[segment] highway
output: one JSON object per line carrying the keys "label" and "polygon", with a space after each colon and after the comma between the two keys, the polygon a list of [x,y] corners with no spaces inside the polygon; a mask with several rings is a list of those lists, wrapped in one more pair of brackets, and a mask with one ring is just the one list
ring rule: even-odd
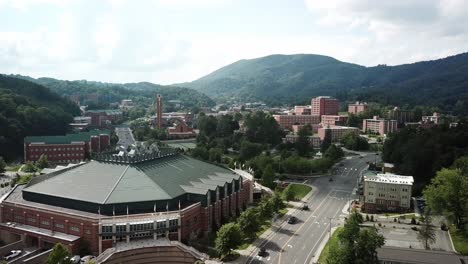
{"label": "highway", "polygon": [[329,177],[314,178],[305,182],[313,187],[313,194],[307,201],[309,207],[309,211],[296,210],[291,214],[295,216],[300,220],[295,224],[288,224],[286,221],[279,225],[275,223],[273,227],[274,232],[261,244],[267,249],[267,255],[263,257],[258,256],[258,248],[254,250],[247,260],[247,264],[254,263],[285,263],[289,264],[306,263],[312,263],[312,260],[315,255],[321,242],[324,238],[328,238],[330,226],[336,226],[343,222],[344,217],[346,217],[346,206],[350,203],[353,190],[357,182],[357,177],[361,171],[367,166],[366,162],[374,162],[375,158],[375,154],[368,154],[362,158],[358,155],[349,157],[341,162],[342,166],[336,166],[331,177],[334,181],[329,181]]}

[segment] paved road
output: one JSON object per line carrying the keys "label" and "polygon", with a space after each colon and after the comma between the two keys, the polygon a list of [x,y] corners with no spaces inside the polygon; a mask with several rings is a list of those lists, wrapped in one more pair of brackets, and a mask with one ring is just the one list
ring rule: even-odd
{"label": "paved road", "polygon": [[132,131],[129,126],[120,126],[115,128],[116,135],[118,136],[119,140],[117,144],[119,146],[123,146],[127,149],[129,145],[135,144],[135,140],[133,136]]}
{"label": "paved road", "polygon": [[322,240],[328,236],[330,227],[339,225],[347,213],[342,211],[350,202],[353,189],[356,184],[356,180],[361,170],[367,166],[366,161],[374,161],[376,155],[372,154],[364,157],[356,156],[346,159],[341,162],[344,166],[337,166],[331,177],[333,181],[329,182],[329,177],[318,178],[306,181],[306,183],[312,185],[314,189],[314,193],[308,200],[310,211],[302,211],[298,210],[292,213],[299,219],[299,222],[293,225],[285,222],[279,226],[274,225],[275,232],[262,243],[266,247],[268,255],[264,257],[259,257],[257,248],[249,257],[246,263],[286,263],[290,264],[303,263],[310,263],[315,255]]}

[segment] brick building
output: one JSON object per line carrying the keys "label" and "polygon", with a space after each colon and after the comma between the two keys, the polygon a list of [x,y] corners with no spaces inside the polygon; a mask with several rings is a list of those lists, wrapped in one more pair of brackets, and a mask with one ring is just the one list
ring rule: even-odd
{"label": "brick building", "polygon": [[292,129],[293,124],[294,125],[319,124],[320,122],[320,116],[314,115],[273,115],[274,118],[282,129]]}
{"label": "brick building", "polygon": [[108,150],[110,146],[110,130],[91,130],[93,131],[68,134],[61,136],[35,136],[25,137],[24,142],[24,161],[37,161],[41,155],[46,155],[49,162],[56,163],[75,163],[89,158],[90,154]]}
{"label": "brick building", "polygon": [[318,96],[320,97],[313,98],[311,101],[311,115],[317,116],[328,115],[338,115],[339,109],[339,101],[336,99],[332,97],[328,96]]}
{"label": "brick building", "polygon": [[295,106],[294,109],[294,114],[297,115],[311,115],[311,106]]}
{"label": "brick building", "polygon": [[[312,130],[310,131],[313,133],[317,133],[319,128],[323,127],[322,126],[322,124],[318,123],[320,124],[309,124]],[[305,126],[306,125],[292,125],[292,132],[295,134],[297,134],[301,128]]]}
{"label": "brick building", "polygon": [[412,176],[405,176],[388,173],[381,173],[377,174],[369,173],[364,176],[364,190],[361,199],[364,203],[362,208],[364,212],[368,213],[389,212],[410,212],[411,202],[412,187],[414,180]]}
{"label": "brick building", "polygon": [[438,113],[434,112],[432,116],[422,116],[422,123],[433,124],[439,124],[440,122],[440,115]]}
{"label": "brick building", "polygon": [[376,117],[375,115],[372,119],[364,119],[363,122],[363,127],[362,129],[364,133],[373,133],[383,135],[392,133],[396,132],[398,128],[396,120],[390,120]]}
{"label": "brick building", "polygon": [[183,242],[206,234],[223,223],[227,218],[238,216],[250,201],[252,186],[251,181],[229,170],[170,151],[163,151],[127,157],[116,157],[109,155],[96,156],[96,160],[65,170],[35,177],[26,185],[18,185],[0,202],[0,240],[21,240],[28,245],[48,249],[58,242],[68,247],[71,252],[75,253],[81,241],[86,240],[94,254],[99,254],[108,248],[142,239],[169,239]]}
{"label": "brick building", "polygon": [[346,125],[348,118],[348,116],[336,115],[322,115],[321,118],[321,122],[324,127],[328,125],[329,126],[342,126]]}
{"label": "brick building", "polygon": [[[310,145],[315,148],[319,148],[321,145],[321,140],[318,136],[314,135],[310,135],[312,136],[308,136],[308,140]],[[296,143],[299,137],[298,135],[291,134],[287,134],[283,139],[283,143],[289,142],[290,143]]]}
{"label": "brick building", "polygon": [[402,125],[408,122],[413,122],[414,120],[414,115],[412,111],[406,110],[402,110],[398,107],[396,107],[393,109],[388,111],[387,114],[387,119],[392,120],[396,120],[399,125]]}
{"label": "brick building", "polygon": [[357,103],[348,104],[348,113],[354,114],[358,114],[362,112],[365,112],[368,108],[368,107],[367,103],[359,102],[355,102]]}
{"label": "brick building", "polygon": [[359,129],[354,127],[336,126],[330,126],[328,127],[319,128],[318,130],[318,134],[319,138],[323,141],[325,137],[327,131],[330,131],[331,139],[332,142],[337,142],[343,138],[347,133],[352,133],[359,134]]}
{"label": "brick building", "polygon": [[196,137],[196,133],[194,132],[192,128],[188,127],[186,123],[181,120],[176,120],[173,125],[172,127],[168,127],[167,131],[170,139],[179,139],[192,138]]}
{"label": "brick building", "polygon": [[122,119],[123,115],[121,110],[88,110],[85,112],[85,116],[91,117],[91,125],[95,127],[108,127],[112,124]]}

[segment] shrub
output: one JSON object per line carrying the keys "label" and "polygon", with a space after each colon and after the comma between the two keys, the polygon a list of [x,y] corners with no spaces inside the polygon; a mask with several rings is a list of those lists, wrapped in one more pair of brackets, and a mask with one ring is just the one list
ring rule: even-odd
{"label": "shrub", "polygon": [[378,226],[381,227],[383,225],[380,223],[378,223]]}
{"label": "shrub", "polygon": [[394,218],[394,222],[397,222],[397,220],[398,219]]}
{"label": "shrub", "polygon": [[367,222],[370,221],[369,217],[370,216],[366,214],[366,220]]}
{"label": "shrub", "polygon": [[415,217],[412,217],[411,220],[411,224],[414,224],[412,225],[416,224],[416,220]]}
{"label": "shrub", "polygon": [[448,231],[448,228],[446,224],[444,223],[442,223],[441,226],[441,230],[446,231]]}
{"label": "shrub", "polygon": [[372,222],[374,222],[374,215],[371,215],[370,220]]}

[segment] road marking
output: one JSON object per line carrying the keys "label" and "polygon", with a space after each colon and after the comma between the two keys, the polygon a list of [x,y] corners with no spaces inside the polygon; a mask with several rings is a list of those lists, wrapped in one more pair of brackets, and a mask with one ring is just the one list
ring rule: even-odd
{"label": "road marking", "polygon": [[[305,223],[309,221],[309,220],[316,211],[322,206],[329,196],[332,191],[329,191],[325,197],[319,205],[311,214],[302,224],[296,231],[294,231],[290,238],[286,241],[286,244],[289,243],[289,242],[299,230],[301,230]],[[283,246],[279,252],[278,264],[279,263],[281,263],[281,259],[282,253],[283,252],[286,245],[284,246]]]}

